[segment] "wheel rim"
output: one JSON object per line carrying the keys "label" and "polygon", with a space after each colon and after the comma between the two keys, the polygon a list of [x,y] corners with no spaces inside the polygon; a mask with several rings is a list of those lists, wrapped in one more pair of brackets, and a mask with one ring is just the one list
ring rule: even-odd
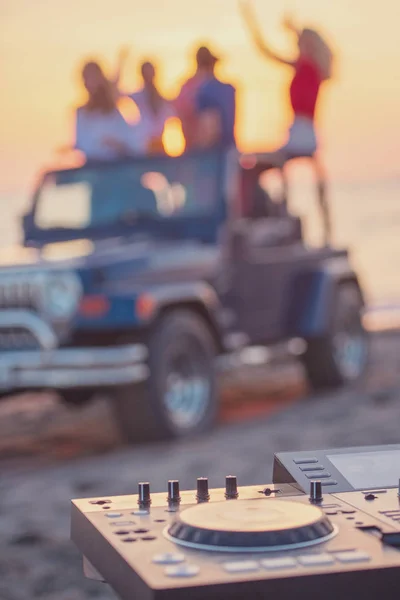
{"label": "wheel rim", "polygon": [[358,313],[349,315],[343,321],[333,340],[335,362],[344,378],[348,381],[353,381],[359,378],[362,374],[365,368],[368,352],[367,336],[362,324],[360,314]]}
{"label": "wheel rim", "polygon": [[169,419],[175,428],[182,430],[192,429],[202,420],[209,404],[211,384],[208,374],[206,353],[197,340],[187,336],[185,339],[179,338],[168,351],[168,356],[166,368],[166,380],[164,398],[164,405]]}

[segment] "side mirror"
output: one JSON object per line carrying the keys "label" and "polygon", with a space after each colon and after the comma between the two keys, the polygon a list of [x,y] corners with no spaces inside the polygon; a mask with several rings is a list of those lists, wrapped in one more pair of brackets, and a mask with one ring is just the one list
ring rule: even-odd
{"label": "side mirror", "polygon": [[32,232],[34,228],[34,220],[32,212],[28,212],[28,213],[23,214],[21,219],[22,223],[23,236],[24,242],[27,246],[32,233]]}
{"label": "side mirror", "polygon": [[233,224],[229,231],[228,238],[229,249],[230,255],[233,260],[243,260],[246,254],[247,244],[247,220],[240,220]]}

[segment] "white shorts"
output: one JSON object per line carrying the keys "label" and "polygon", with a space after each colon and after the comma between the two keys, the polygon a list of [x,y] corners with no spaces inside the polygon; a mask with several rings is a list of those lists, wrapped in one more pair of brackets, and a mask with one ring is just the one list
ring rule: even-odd
{"label": "white shorts", "polygon": [[317,151],[317,139],[313,121],[306,117],[297,116],[295,119],[289,131],[289,139],[282,149],[287,154],[292,157],[311,156]]}

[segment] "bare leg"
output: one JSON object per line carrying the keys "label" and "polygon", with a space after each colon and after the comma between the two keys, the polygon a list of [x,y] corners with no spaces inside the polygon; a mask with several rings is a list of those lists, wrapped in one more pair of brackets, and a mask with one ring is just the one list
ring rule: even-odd
{"label": "bare leg", "polygon": [[284,151],[280,149],[276,151],[268,153],[259,153],[255,155],[258,166],[264,166],[269,169],[278,169],[280,172],[282,180],[282,196],[281,200],[282,216],[287,215],[288,193],[288,181],[285,169],[287,157]]}
{"label": "bare leg", "polygon": [[330,244],[332,236],[332,231],[330,211],[327,196],[327,188],[326,173],[317,156],[313,156],[313,161],[317,179],[317,188],[318,202],[321,214],[323,224],[324,238],[325,246]]}
{"label": "bare leg", "polygon": [[257,161],[257,165],[266,165],[270,168],[278,168],[282,169],[285,163],[286,159],[285,153],[280,150],[275,151],[267,153],[258,153],[254,155]]}

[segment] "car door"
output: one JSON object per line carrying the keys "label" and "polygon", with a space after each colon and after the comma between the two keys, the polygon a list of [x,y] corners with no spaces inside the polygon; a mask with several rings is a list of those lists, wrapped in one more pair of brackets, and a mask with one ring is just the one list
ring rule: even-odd
{"label": "car door", "polygon": [[248,336],[252,344],[267,343],[284,338],[286,334],[288,308],[292,292],[291,285],[296,272],[307,257],[308,253],[300,241],[291,241],[285,242],[287,227],[281,227],[280,220],[273,220],[260,232],[260,228],[250,226],[247,237],[246,249],[243,256],[236,261],[234,269],[233,286],[233,299],[239,329]]}

